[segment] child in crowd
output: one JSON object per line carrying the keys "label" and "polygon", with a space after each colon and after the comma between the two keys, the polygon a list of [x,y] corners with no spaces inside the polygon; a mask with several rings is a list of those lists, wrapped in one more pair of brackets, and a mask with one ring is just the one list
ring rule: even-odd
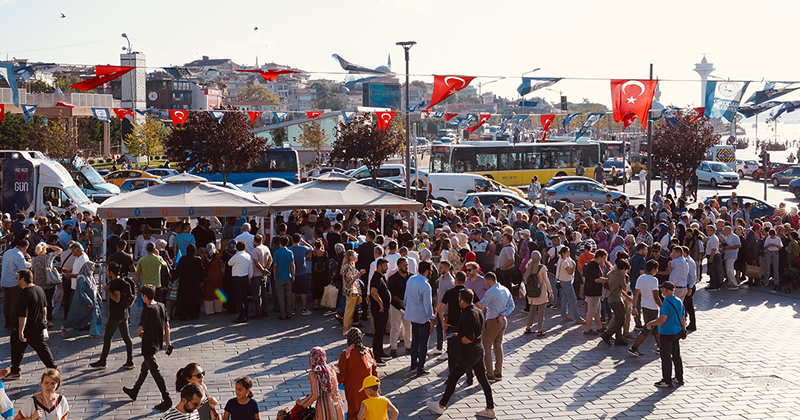
{"label": "child in crowd", "polygon": [[362,387],[360,392],[365,392],[368,398],[362,402],[361,406],[357,415],[357,420],[388,420],[387,410],[392,414],[391,420],[396,420],[399,415],[399,411],[386,397],[380,396],[380,382],[377,377],[370,375],[363,380]]}
{"label": "child in crowd", "polygon": [[256,402],[252,399],[253,395],[251,388],[253,383],[251,378],[246,376],[238,379],[235,383],[235,393],[236,397],[229,400],[226,405],[224,411],[223,420],[260,420],[259,408]]}

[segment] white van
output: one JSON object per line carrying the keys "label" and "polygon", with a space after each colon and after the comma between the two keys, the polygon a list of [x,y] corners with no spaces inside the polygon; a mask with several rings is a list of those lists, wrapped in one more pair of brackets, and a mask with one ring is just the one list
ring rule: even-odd
{"label": "white van", "polygon": [[714,161],[723,163],[729,167],[732,171],[736,172],[735,146],[730,145],[716,145],[708,149],[706,153],[705,161]]}
{"label": "white van", "polygon": [[514,194],[522,198],[526,198],[524,194],[518,189],[505,186],[493,180],[488,179],[481,175],[465,173],[432,173],[428,175],[428,198],[435,199],[446,202],[453,205],[457,205],[462,202],[467,195],[476,192],[505,192]]}

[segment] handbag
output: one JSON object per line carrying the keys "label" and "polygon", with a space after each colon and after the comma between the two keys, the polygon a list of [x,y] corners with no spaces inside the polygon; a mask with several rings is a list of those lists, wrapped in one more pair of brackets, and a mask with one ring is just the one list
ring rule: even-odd
{"label": "handbag", "polygon": [[[682,325],[681,331],[678,334],[680,339],[686,339],[687,337],[687,332],[686,328]],[[680,320],[681,318],[681,317],[677,310],[677,308],[671,302],[667,301],[672,306],[676,313],[676,314]]]}
{"label": "handbag", "polygon": [[745,267],[745,276],[759,279],[763,276],[763,271],[762,267],[756,265],[746,264]]}
{"label": "handbag", "polygon": [[51,266],[46,268],[47,280],[47,286],[53,285],[57,285],[62,283],[62,277],[55,268],[55,267]]}
{"label": "handbag", "polygon": [[339,293],[339,289],[332,284],[328,284],[324,289],[323,296],[321,302],[321,306],[327,308],[332,309],[336,309]]}

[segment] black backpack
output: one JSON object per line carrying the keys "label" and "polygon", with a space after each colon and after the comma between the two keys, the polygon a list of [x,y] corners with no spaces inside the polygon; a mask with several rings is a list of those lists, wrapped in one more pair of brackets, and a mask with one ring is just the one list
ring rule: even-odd
{"label": "black backpack", "polygon": [[132,307],[136,300],[136,290],[135,283],[128,276],[119,278],[129,287],[123,288],[120,292],[120,299],[119,303],[122,307],[127,309]]}

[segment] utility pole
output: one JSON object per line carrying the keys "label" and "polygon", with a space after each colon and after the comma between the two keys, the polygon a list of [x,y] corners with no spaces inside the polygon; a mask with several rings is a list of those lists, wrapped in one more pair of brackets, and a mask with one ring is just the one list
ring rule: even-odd
{"label": "utility pole", "polygon": [[[653,171],[652,142],[652,124],[648,124],[647,128],[648,150],[647,178],[646,197],[646,218],[649,230],[652,226],[651,222],[652,220],[651,203],[651,183]],[[653,65],[651,62],[650,69],[649,79],[653,81]],[[647,118],[649,119],[650,115],[650,110],[648,110]]]}

